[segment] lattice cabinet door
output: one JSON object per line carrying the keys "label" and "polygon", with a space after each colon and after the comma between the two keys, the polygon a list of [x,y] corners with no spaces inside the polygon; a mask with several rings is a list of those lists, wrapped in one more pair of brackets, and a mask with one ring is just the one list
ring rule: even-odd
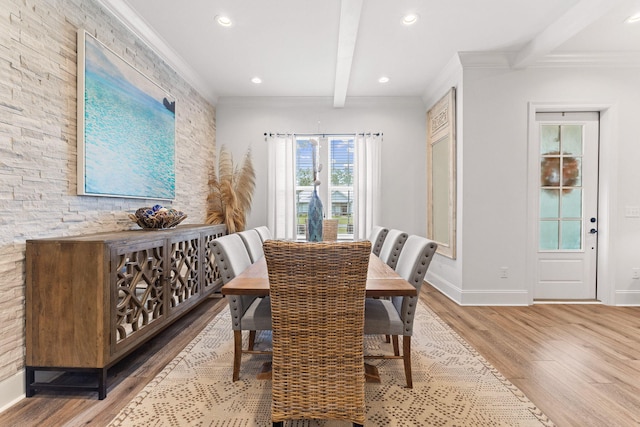
{"label": "lattice cabinet door", "polygon": [[152,333],[158,327],[162,326],[163,320],[167,315],[165,288],[166,261],[165,256],[166,247],[164,238],[139,244],[112,247],[112,274],[115,275],[112,300],[115,308],[112,329],[112,353],[118,353],[148,334]]}
{"label": "lattice cabinet door", "polygon": [[198,231],[191,233],[182,233],[171,238],[169,248],[168,295],[169,310],[172,316],[177,314],[190,305],[196,303],[202,294],[201,284],[199,280],[201,256],[201,244],[200,233]]}

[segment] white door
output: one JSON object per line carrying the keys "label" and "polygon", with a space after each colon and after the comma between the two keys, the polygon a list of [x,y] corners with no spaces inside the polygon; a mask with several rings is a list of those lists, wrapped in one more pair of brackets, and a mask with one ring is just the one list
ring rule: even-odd
{"label": "white door", "polygon": [[535,140],[538,144],[537,157],[534,161],[538,168],[539,181],[535,198],[537,202],[537,245],[536,276],[534,299],[588,300],[596,298],[597,241],[598,217],[597,213],[598,195],[599,112],[574,113],[536,113]]}

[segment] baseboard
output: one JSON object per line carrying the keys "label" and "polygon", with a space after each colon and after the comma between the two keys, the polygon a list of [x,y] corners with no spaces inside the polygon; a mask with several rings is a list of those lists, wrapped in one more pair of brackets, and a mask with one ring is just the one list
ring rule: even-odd
{"label": "baseboard", "polygon": [[450,299],[458,304],[460,304],[462,297],[462,293],[461,289],[455,286],[455,285],[436,273],[429,271],[426,276],[425,280],[431,285]]}
{"label": "baseboard", "polygon": [[[524,306],[531,305],[529,292],[525,290],[475,290],[469,291],[460,289],[437,274],[432,273],[428,273],[426,281],[443,294],[460,306]],[[620,290],[615,292],[615,306],[629,306],[636,307],[640,306],[640,290]]]}
{"label": "baseboard", "polygon": [[24,370],[20,370],[20,371],[8,378],[0,382],[0,412],[4,411],[24,398],[25,398],[25,374]]}
{"label": "baseboard", "polygon": [[[26,397],[26,383],[25,370],[23,369],[12,376],[0,382],[0,412],[2,412],[21,400]],[[34,373],[36,382],[48,382],[63,374],[61,371],[38,371]]]}
{"label": "baseboard", "polygon": [[437,274],[432,272],[428,272],[426,281],[446,296],[459,305],[464,306],[517,306],[530,305],[530,300],[528,291],[524,290],[475,290],[469,291],[461,289]]}
{"label": "baseboard", "polygon": [[619,290],[615,292],[615,306],[640,306],[640,290]]}
{"label": "baseboard", "polygon": [[526,306],[530,305],[530,301],[529,292],[522,290],[475,290],[471,291],[462,291],[462,299],[460,305],[465,306]]}

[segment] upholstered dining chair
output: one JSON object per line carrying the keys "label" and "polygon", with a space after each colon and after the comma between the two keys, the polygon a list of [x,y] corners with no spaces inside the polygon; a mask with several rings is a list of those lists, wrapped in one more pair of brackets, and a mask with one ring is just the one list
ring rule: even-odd
{"label": "upholstered dining chair", "polygon": [[267,241],[265,240],[273,239],[273,235],[272,233],[267,226],[259,226],[254,229],[257,231],[261,238],[262,242]]}
{"label": "upholstered dining chair", "polygon": [[[391,299],[381,299],[367,298],[365,308],[365,335],[391,335],[393,342],[394,355],[365,355],[365,358],[403,359],[407,388],[412,388],[411,359],[411,338],[413,330],[413,324],[419,296],[411,297],[391,297]],[[407,238],[395,269],[398,274],[414,286],[419,294],[426,273],[437,247],[436,243],[423,237],[412,235]],[[403,346],[402,353],[400,356],[398,338],[401,334],[403,338]]]}
{"label": "upholstered dining chair", "polygon": [[379,226],[373,226],[371,229],[368,240],[372,242],[372,253],[377,256],[379,256],[381,248],[389,230],[386,228]]}
{"label": "upholstered dining chair", "polygon": [[408,234],[398,229],[390,229],[387,234],[381,247],[379,257],[392,268],[395,269],[398,258],[408,237]]}
{"label": "upholstered dining chair", "polygon": [[252,263],[255,263],[259,259],[264,256],[262,245],[262,240],[259,234],[255,229],[249,229],[237,233],[241,238],[246,247],[248,253],[250,257]]}
{"label": "upholstered dining chair", "polygon": [[282,426],[283,421],[298,419],[329,419],[350,421],[355,425],[363,425],[365,417],[364,387],[365,381],[363,350],[364,307],[367,273],[370,251],[370,242],[295,242],[270,240],[265,242],[264,249],[268,270],[272,311],[272,337],[273,349],[272,372],[272,421],[274,426]]}
{"label": "upholstered dining chair", "polygon": [[[251,295],[230,295],[228,299],[232,321],[232,327],[234,334],[234,358],[232,379],[236,382],[239,378],[242,353],[264,354],[264,351],[254,351],[255,334],[257,330],[271,330],[271,317],[270,302],[268,297],[263,298]],[[220,237],[211,241],[212,252],[221,275],[223,284],[227,283],[251,264],[251,260],[241,237],[237,233]],[[242,348],[242,333],[245,329],[250,331],[247,350]]]}

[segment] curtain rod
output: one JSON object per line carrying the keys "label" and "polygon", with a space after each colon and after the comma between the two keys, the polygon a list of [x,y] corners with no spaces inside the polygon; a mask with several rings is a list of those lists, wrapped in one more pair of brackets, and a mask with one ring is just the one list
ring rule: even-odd
{"label": "curtain rod", "polygon": [[363,135],[369,134],[375,136],[383,136],[382,132],[373,133],[369,132],[357,132],[335,133],[294,133],[296,132],[288,133],[271,133],[265,132],[264,135],[265,137],[282,136],[294,135],[299,136],[318,136],[318,137],[337,136]]}

